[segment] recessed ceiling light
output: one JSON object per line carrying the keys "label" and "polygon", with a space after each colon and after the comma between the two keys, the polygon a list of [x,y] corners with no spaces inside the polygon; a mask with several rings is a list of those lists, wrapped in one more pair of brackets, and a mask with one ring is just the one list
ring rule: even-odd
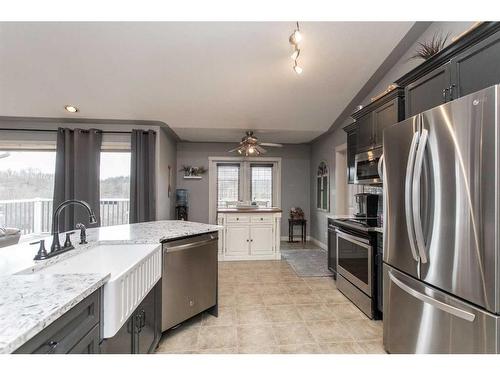
{"label": "recessed ceiling light", "polygon": [[66,111],[70,112],[71,113],[75,113],[79,111],[79,110],[76,106],[70,105],[65,105],[64,107]]}

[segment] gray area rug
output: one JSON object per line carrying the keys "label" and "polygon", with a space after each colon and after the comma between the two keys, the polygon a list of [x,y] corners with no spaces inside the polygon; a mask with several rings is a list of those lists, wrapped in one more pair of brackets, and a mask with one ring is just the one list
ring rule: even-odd
{"label": "gray area rug", "polygon": [[328,259],[327,251],[320,249],[303,249],[299,250],[281,250],[282,259],[287,261],[299,277],[322,277],[331,276],[332,274],[327,265]]}

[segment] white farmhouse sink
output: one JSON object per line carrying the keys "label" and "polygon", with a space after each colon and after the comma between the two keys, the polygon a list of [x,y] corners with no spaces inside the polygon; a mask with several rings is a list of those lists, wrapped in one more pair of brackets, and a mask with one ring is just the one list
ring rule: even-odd
{"label": "white farmhouse sink", "polygon": [[142,300],[161,277],[161,244],[100,244],[82,253],[66,259],[38,271],[36,273],[51,274],[96,273],[110,274],[110,278],[104,286],[103,327],[104,338],[113,337],[119,330]]}

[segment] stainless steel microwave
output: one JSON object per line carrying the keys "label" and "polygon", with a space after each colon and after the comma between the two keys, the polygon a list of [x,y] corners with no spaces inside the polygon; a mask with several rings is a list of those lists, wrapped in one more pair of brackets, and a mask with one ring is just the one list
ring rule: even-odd
{"label": "stainless steel microwave", "polygon": [[354,184],[381,184],[382,182],[381,173],[382,175],[381,166],[383,158],[383,148],[378,148],[376,149],[361,153],[355,155],[355,175]]}

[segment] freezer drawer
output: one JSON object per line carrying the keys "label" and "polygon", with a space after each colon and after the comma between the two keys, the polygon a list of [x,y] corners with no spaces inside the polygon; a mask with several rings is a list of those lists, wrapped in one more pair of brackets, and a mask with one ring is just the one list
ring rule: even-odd
{"label": "freezer drawer", "polygon": [[384,263],[384,348],[391,353],[499,353],[499,317],[483,310],[477,308],[429,286],[416,279],[400,272]]}

